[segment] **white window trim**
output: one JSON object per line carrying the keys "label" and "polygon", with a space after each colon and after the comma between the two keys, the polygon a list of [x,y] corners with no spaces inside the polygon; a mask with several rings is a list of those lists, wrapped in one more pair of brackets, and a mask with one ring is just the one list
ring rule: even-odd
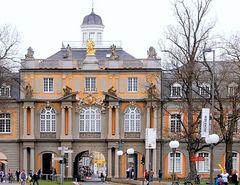
{"label": "white window trim", "polygon": [[[211,88],[210,84],[206,83],[202,83],[199,87],[199,94],[202,96],[206,97],[210,97]],[[209,92],[208,94],[205,90],[205,87],[208,87],[209,88]]]}
{"label": "white window trim", "polygon": [[[45,130],[41,130],[42,129],[41,124],[41,119],[42,121],[41,117],[42,113],[43,110],[49,108],[47,107],[43,109],[42,109],[40,113],[40,131],[42,133],[55,133],[57,129],[56,130],[57,124],[57,114],[56,110],[51,107],[49,107],[50,109],[50,113],[52,109],[53,111],[54,109],[55,115],[55,119],[52,119],[52,115],[53,115],[51,112],[50,116],[50,121],[51,119],[50,125],[50,129],[51,130],[47,131],[46,126],[47,125],[46,122],[46,112],[45,114],[44,129]],[[55,121],[55,125],[54,130],[52,129],[53,125],[53,121]]]}
{"label": "white window trim", "polygon": [[[181,85],[178,83],[173,83],[171,86],[170,93],[170,97],[174,98],[178,98],[182,97],[182,85]],[[173,87],[177,87],[175,88],[180,87],[180,95],[173,95]]]}
{"label": "white window trim", "polygon": [[[239,153],[235,151],[232,151],[232,153],[236,153],[237,154],[236,159],[236,169],[232,169],[235,170],[239,171]],[[232,166],[233,168],[233,163]]]}
{"label": "white window trim", "polygon": [[[180,114],[181,118],[181,122],[183,122],[183,114],[178,112],[171,112],[169,115],[169,132],[172,133],[171,130],[171,115],[178,114]],[[182,123],[181,126],[180,130],[181,129],[180,133],[182,130]],[[176,128],[175,126],[175,130],[176,132]],[[178,131],[177,133],[179,133]],[[175,132],[174,131],[174,133],[175,133]]]}
{"label": "white window trim", "polygon": [[[43,78],[43,92],[46,93],[54,93],[54,78],[50,77],[45,77],[47,78]],[[46,92],[44,88],[45,83],[44,85],[44,79],[48,79],[48,85],[47,89],[48,89]],[[53,81],[52,87],[52,91],[49,90],[50,88],[49,89],[50,86],[49,79],[52,79]]]}
{"label": "white window trim", "polygon": [[[5,127],[5,128],[3,132],[0,132],[2,134],[8,134],[12,133],[12,118],[11,120],[12,116],[11,113],[0,113],[5,115],[5,117],[4,118],[0,118],[0,120],[4,120],[5,125],[4,123]],[[10,120],[10,130],[8,133],[6,130],[6,120]],[[10,114],[10,118],[6,118],[6,114]]]}
{"label": "white window trim", "polygon": [[[101,110],[97,107],[84,107],[86,108],[82,108],[79,114],[79,131],[80,133],[89,132],[101,132],[101,123],[102,125],[101,116]],[[91,114],[91,112],[93,109],[95,113],[95,118],[99,113],[99,120],[97,119],[95,119],[94,126],[95,127],[93,131],[91,131],[91,119],[89,119],[89,130],[86,129],[86,124],[87,126],[86,119],[87,121],[86,117],[86,113],[88,110]],[[81,121],[82,120],[83,120],[83,126],[84,130],[81,130],[81,125],[80,127]],[[82,110],[83,112],[84,110],[83,116],[84,114],[84,118],[83,119],[80,118]],[[101,122],[99,124],[99,130],[97,130],[97,121]]]}
{"label": "white window trim", "polygon": [[[132,93],[138,92],[138,77],[128,77],[127,82],[127,91],[130,92],[134,92]],[[136,79],[136,89],[134,88],[135,86],[134,80]],[[129,84],[129,80],[131,79],[131,83],[130,81],[131,84]],[[130,89],[128,88],[131,87]]]}
{"label": "white window trim", "polygon": [[[138,107],[129,107],[125,109],[124,114],[124,132],[141,132],[141,111],[140,110]],[[129,115],[128,123],[126,117],[127,112],[130,108],[130,115],[135,115],[134,116],[134,120],[133,118],[134,123],[134,127],[132,131],[130,128],[131,122],[130,116]],[[137,130],[137,121],[139,121],[139,130]],[[139,117],[140,117],[139,119],[136,119],[136,118],[139,113]],[[128,124],[128,131],[126,128],[126,124]]]}
{"label": "white window trim", "polygon": [[[96,85],[97,87],[97,81],[96,77],[85,77],[84,86],[84,91],[87,92],[96,92],[97,90]],[[90,79],[89,84],[90,87],[88,89],[87,86],[86,82],[87,84],[87,79]],[[95,79],[95,83],[93,88],[93,86],[93,79]]]}
{"label": "white window trim", "polygon": [[[1,93],[1,89],[0,90],[0,96],[3,97],[9,97],[10,99],[11,95],[11,87],[8,85],[4,85],[0,88],[5,88],[4,89],[4,94],[2,95]],[[9,94],[10,95],[6,96],[6,90],[9,89]]]}
{"label": "white window trim", "polygon": [[196,155],[197,156],[199,156],[199,153],[208,153],[208,169],[206,170],[201,170],[200,172],[199,168],[199,164],[206,162],[204,161],[200,161],[196,163],[197,172],[202,173],[204,173],[209,172],[210,168],[210,160],[211,156],[210,152],[206,151],[199,151],[201,152],[197,152]]}
{"label": "white window trim", "polygon": [[[175,156],[176,154],[176,153],[180,153],[180,171],[177,171],[176,166],[176,155],[175,157],[174,172],[177,173],[182,173],[182,166],[183,162],[182,164],[183,158],[183,153],[179,151],[176,151]],[[170,154],[172,153],[172,151],[168,153],[168,173],[172,173],[173,170],[169,170],[172,168],[171,163],[171,158]]]}
{"label": "white window trim", "polygon": [[[229,84],[227,88],[227,95],[230,96],[234,96],[236,89],[238,85],[237,84],[233,82],[234,83]],[[230,88],[233,88],[233,94],[231,93],[230,92]]]}

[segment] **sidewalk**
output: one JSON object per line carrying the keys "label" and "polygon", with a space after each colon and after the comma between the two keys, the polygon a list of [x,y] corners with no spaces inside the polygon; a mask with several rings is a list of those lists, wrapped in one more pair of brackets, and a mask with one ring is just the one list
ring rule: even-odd
{"label": "sidewalk", "polygon": [[[143,185],[143,182],[139,180],[125,179],[116,179],[112,178],[111,181],[112,182],[116,183],[120,183],[134,185]],[[159,181],[161,182],[157,181],[152,181],[154,182],[150,182],[150,185],[171,185],[171,182],[169,181]],[[148,182],[144,181],[144,185],[148,184],[146,183]]]}

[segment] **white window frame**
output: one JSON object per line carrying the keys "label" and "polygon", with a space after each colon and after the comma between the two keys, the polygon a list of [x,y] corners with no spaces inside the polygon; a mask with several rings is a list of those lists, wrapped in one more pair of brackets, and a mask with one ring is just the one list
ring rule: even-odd
{"label": "white window frame", "polygon": [[196,164],[197,172],[203,173],[208,172],[209,172],[210,168],[210,153],[206,151],[203,151],[199,152],[195,155],[198,157],[204,157],[205,160],[203,161],[198,161]]}
{"label": "white window frame", "polygon": [[85,77],[85,92],[96,92],[96,77]]}
{"label": "white window frame", "polygon": [[47,107],[43,109],[42,110],[40,113],[40,132],[56,132],[56,110],[51,107]]}
{"label": "white window frame", "polygon": [[[175,153],[174,168],[174,172],[178,173],[182,173],[182,166],[183,154],[181,152],[177,151]],[[173,152],[170,152],[168,155],[168,173],[172,173],[173,171]]]}
{"label": "white window frame", "polygon": [[137,92],[138,90],[138,78],[136,77],[128,77],[128,92]]}
{"label": "white window frame", "polygon": [[237,86],[239,86],[235,83],[230,83],[232,84],[229,84],[227,93],[229,97],[230,96],[234,96],[236,92]]}
{"label": "white window frame", "polygon": [[[169,126],[170,130],[170,132],[175,133],[183,131],[182,130],[182,114],[180,113],[171,113],[169,117],[170,128]],[[172,131],[172,124],[173,120],[175,125],[174,126],[174,131]],[[176,116],[177,116],[180,115],[180,122],[178,122],[179,118],[178,120]],[[180,130],[178,130],[179,126],[180,123]],[[175,118],[172,117],[175,116]]]}
{"label": "white window frame", "polygon": [[141,113],[139,108],[137,107],[129,107],[125,110],[124,115],[124,131],[127,132],[140,132],[141,130]]}
{"label": "white window frame", "polygon": [[86,108],[82,108],[79,114],[79,132],[101,132],[101,112],[99,108],[95,107],[84,107]]}
{"label": "white window frame", "polygon": [[0,129],[1,127],[0,133],[3,134],[7,134],[11,133],[11,114],[9,113],[0,113]]}
{"label": "white window frame", "polygon": [[54,91],[54,79],[52,78],[44,78],[43,81],[43,92],[48,93],[53,93]]}
{"label": "white window frame", "polygon": [[178,98],[182,97],[182,86],[178,83],[174,83],[173,85],[172,83],[171,89],[170,96],[174,98]]}
{"label": "white window frame", "polygon": [[232,151],[232,157],[233,155],[232,160],[232,168],[233,170],[237,170],[238,172],[239,168],[239,153],[235,151]]}
{"label": "white window frame", "polygon": [[202,83],[199,87],[199,94],[202,96],[206,97],[210,97],[210,94],[211,88],[210,84],[206,83]]}
{"label": "white window frame", "polygon": [[3,97],[11,97],[11,90],[10,86],[4,85],[4,83],[0,89],[0,96]]}

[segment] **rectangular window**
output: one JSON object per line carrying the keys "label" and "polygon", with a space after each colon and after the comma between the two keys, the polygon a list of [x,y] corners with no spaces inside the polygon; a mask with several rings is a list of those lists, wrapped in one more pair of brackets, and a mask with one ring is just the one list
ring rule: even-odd
{"label": "rectangular window", "polygon": [[[174,171],[177,172],[181,172],[181,153],[177,152],[176,151],[175,156]],[[169,166],[170,164],[169,168],[169,172],[173,172],[173,153],[170,153],[170,159]]]}
{"label": "rectangular window", "polygon": [[232,86],[229,86],[228,89],[228,96],[234,96],[236,87]]}
{"label": "rectangular window", "polygon": [[95,40],[94,39],[94,32],[90,32],[89,35],[89,39]]}
{"label": "rectangular window", "polygon": [[204,153],[198,153],[198,157],[204,157],[204,161],[201,161],[197,162],[197,171],[200,172],[208,172],[210,168],[209,163],[209,153],[208,153],[202,152]]}
{"label": "rectangular window", "polygon": [[238,170],[238,162],[237,153],[236,152],[232,152],[232,169],[234,170]]}
{"label": "rectangular window", "polygon": [[199,94],[202,96],[206,96],[206,97],[210,96],[210,87],[208,86],[203,86],[199,88]]}
{"label": "rectangular window", "polygon": [[11,115],[8,113],[1,113],[0,116],[0,133],[10,133],[11,131]]}
{"label": "rectangular window", "polygon": [[85,80],[85,91],[88,92],[95,92],[96,90],[96,78],[94,77],[86,77]]}
{"label": "rectangular window", "polygon": [[44,92],[48,92],[52,93],[54,91],[53,86],[54,88],[53,79],[54,78],[44,78]]}
{"label": "rectangular window", "polygon": [[136,77],[131,77],[129,78],[128,79],[128,92],[137,92],[138,90],[138,78]]}
{"label": "rectangular window", "polygon": [[170,118],[170,132],[181,132],[181,114],[172,114]]}
{"label": "rectangular window", "polygon": [[10,97],[10,87],[8,86],[3,86],[2,88],[1,86],[0,92],[0,96],[5,97]]}
{"label": "rectangular window", "polygon": [[181,86],[172,86],[171,89],[171,96],[174,97],[181,97]]}

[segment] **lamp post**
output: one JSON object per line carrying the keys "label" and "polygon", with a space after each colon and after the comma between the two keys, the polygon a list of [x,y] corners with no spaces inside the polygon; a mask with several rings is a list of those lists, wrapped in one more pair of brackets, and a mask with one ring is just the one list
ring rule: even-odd
{"label": "lamp post", "polygon": [[174,183],[175,180],[175,173],[174,169],[175,165],[175,158],[176,150],[179,146],[179,142],[176,140],[172,141],[169,143],[169,145],[172,150],[173,155],[172,170],[172,177],[173,175],[172,179]]}
{"label": "lamp post", "polygon": [[219,136],[216,134],[213,134],[209,135],[209,136],[205,138],[206,143],[209,144],[210,152],[210,185],[214,184],[213,183],[213,154],[214,144],[216,144],[219,140]]}
{"label": "lamp post", "polygon": [[118,162],[118,178],[120,178],[120,173],[121,175],[120,170],[121,170],[120,165],[121,164],[120,160],[122,155],[123,155],[122,146],[123,143],[121,139],[120,138],[118,145],[119,145],[118,148],[117,155],[119,159]]}
{"label": "lamp post", "polygon": [[[203,50],[203,54],[205,54],[207,52],[212,52],[213,54],[213,61],[212,59],[213,63],[212,76],[212,101],[211,112],[212,118],[211,125],[213,124],[214,118],[214,99],[215,85],[214,87],[215,79],[214,75],[215,71],[215,50],[214,50],[211,48],[206,48]],[[212,130],[212,128],[209,129]]]}

